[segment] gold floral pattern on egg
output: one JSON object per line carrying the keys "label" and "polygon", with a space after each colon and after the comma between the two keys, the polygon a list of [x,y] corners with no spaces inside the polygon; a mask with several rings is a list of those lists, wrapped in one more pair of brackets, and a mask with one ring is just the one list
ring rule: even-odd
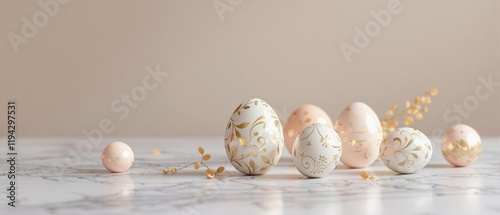
{"label": "gold floral pattern on egg", "polygon": [[461,124],[451,126],[443,136],[441,148],[442,153],[445,159],[453,165],[456,166],[467,166],[478,158],[482,150],[481,140],[478,133],[474,129],[469,126]]}
{"label": "gold floral pattern on egg", "polygon": [[228,157],[232,165],[239,171],[245,174],[253,175],[265,173],[279,161],[281,155],[283,144],[283,131],[278,117],[274,110],[263,100],[253,98],[239,105],[233,113],[226,127],[225,146]]}
{"label": "gold floral pattern on egg", "polygon": [[387,137],[382,142],[380,149],[380,158],[387,167],[394,171],[401,173],[413,173],[423,168],[429,161],[432,155],[432,146],[429,139],[421,132],[413,128],[403,127],[388,133]]}
{"label": "gold floral pattern on egg", "polygon": [[482,146],[480,142],[475,143],[477,144],[472,145],[463,140],[456,141],[458,142],[448,144],[447,148],[443,152],[443,156],[447,157],[451,157],[452,159],[457,160],[460,158],[465,156],[470,158],[474,160],[477,159],[482,150]]}
{"label": "gold floral pattern on egg", "polygon": [[326,124],[319,123],[315,123],[306,127],[297,137],[294,143],[292,151],[292,157],[294,164],[301,173],[309,177],[322,177],[331,172],[336,166],[340,160],[340,158],[342,151],[342,145],[340,139],[334,130]]}
{"label": "gold floral pattern on egg", "polygon": [[[408,137],[404,137],[404,141],[400,139],[402,138],[397,137],[392,140],[394,142],[400,143],[397,145],[399,145],[398,149],[393,152],[393,156],[401,155],[401,156],[405,158],[400,162],[397,164],[400,166],[404,166],[408,167],[408,168],[416,162],[412,159],[419,159],[419,155],[416,153],[422,150],[422,146],[420,145],[413,147],[411,147],[413,142],[413,139],[409,139]],[[388,148],[387,146],[383,147],[383,148],[381,152],[381,157],[385,157],[386,156],[386,152]],[[424,159],[428,158],[430,149],[430,145],[429,145],[427,146],[426,146],[429,150],[427,150],[425,154]],[[417,134],[415,133],[411,133],[410,136],[414,136]],[[390,160],[385,161],[390,163]]]}
{"label": "gold floral pattern on egg", "polygon": [[301,158],[301,164],[303,168],[307,170],[312,169],[311,172],[313,174],[322,174],[327,167],[332,164],[338,162],[334,159],[329,162],[325,155],[320,155],[317,157],[313,157],[309,155],[306,155],[303,153],[300,154]]}

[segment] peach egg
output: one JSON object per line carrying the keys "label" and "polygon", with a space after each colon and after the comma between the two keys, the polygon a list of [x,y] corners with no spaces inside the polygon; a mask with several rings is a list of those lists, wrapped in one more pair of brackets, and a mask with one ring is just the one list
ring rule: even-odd
{"label": "peach egg", "polygon": [[103,166],[111,172],[116,173],[124,172],[130,168],[134,162],[134,154],[131,148],[126,144],[122,142],[114,142],[109,144],[104,148],[101,159]]}

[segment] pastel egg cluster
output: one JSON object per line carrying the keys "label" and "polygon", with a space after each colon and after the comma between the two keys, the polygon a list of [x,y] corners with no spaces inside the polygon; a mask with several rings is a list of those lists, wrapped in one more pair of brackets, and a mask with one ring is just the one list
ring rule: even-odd
{"label": "pastel egg cluster", "polygon": [[[297,108],[289,117],[282,132],[280,120],[269,104],[260,99],[253,98],[244,102],[235,109],[226,127],[225,146],[228,158],[233,166],[239,171],[245,174],[254,175],[263,174],[275,166],[280,159],[283,143],[291,154],[293,163],[299,172],[308,177],[323,177],[332,172],[340,161],[349,168],[364,168],[370,166],[380,157],[383,163],[390,169],[399,173],[413,173],[425,167],[431,159],[433,152],[432,144],[425,134],[414,128],[404,127],[385,130],[375,112],[367,104],[356,102],[349,105],[340,113],[334,124],[326,112],[317,106],[309,104]],[[442,150],[444,156],[450,163],[456,166],[464,166],[470,164],[478,157],[481,150],[481,143],[478,134],[470,127],[463,125],[458,125],[451,128],[443,137]]]}
{"label": "pastel egg cluster", "polygon": [[[390,169],[396,172],[406,174],[415,172],[424,168],[429,162],[433,154],[433,148],[430,140],[420,131],[411,127],[387,128],[387,123],[382,123],[374,112],[367,104],[356,102],[349,105],[340,113],[334,124],[326,112],[319,107],[311,104],[301,106],[290,115],[283,129],[278,115],[268,103],[258,98],[252,98],[238,105],[231,115],[226,126],[224,140],[227,157],[236,170],[247,175],[259,175],[270,171],[279,161],[285,145],[291,154],[293,163],[299,172],[308,177],[324,177],[331,173],[336,167],[340,161],[346,166],[352,168],[364,168],[373,164],[378,158]],[[480,135],[470,126],[460,124],[453,126],[447,130],[442,139],[441,148],[443,157],[453,166],[462,167],[473,163],[479,156],[482,150]],[[112,142],[104,148],[101,158],[103,166],[111,172],[118,173],[127,171],[134,162],[134,153],[128,145],[122,142]],[[194,162],[194,168],[198,169],[202,164],[207,167],[207,178],[213,178],[225,169],[221,166],[216,171],[199,162]],[[200,146],[199,151],[203,161],[211,158]],[[362,178],[372,180],[376,178],[363,171]],[[164,169],[164,174],[177,172],[178,168]]]}

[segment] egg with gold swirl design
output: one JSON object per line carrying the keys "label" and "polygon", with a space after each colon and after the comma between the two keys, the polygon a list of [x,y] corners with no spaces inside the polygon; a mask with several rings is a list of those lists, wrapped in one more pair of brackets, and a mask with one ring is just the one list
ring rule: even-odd
{"label": "egg with gold swirl design", "polygon": [[314,123],[304,128],[298,135],[294,143],[292,151],[292,159],[298,171],[308,177],[324,177],[334,170],[340,159],[342,152],[342,144],[338,135],[330,126],[320,123]]}
{"label": "egg with gold swirl design", "polygon": [[402,127],[388,133],[386,137],[382,142],[380,148],[380,156],[383,163],[390,169],[399,173],[413,173],[425,167],[431,159],[433,150],[430,140],[420,131],[409,127]]}
{"label": "egg with gold swirl design", "polygon": [[441,148],[442,153],[445,159],[451,164],[458,167],[462,167],[467,166],[476,160],[479,156],[482,150],[482,146],[480,137],[478,133],[471,127],[463,124],[459,124],[453,126],[447,130],[443,137]]}
{"label": "egg with gold swirl design", "polygon": [[282,125],[276,113],[270,105],[261,99],[256,98],[252,98],[240,104],[234,111],[227,124],[225,134],[225,145],[226,153],[231,164],[240,172],[249,175],[256,175],[263,174],[268,171],[277,164],[281,156],[284,145],[284,139]]}

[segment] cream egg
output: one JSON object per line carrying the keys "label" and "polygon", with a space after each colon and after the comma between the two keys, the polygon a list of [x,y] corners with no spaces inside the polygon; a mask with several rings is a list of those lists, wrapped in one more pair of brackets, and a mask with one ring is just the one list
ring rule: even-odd
{"label": "cream egg", "polygon": [[413,173],[425,167],[431,159],[433,151],[432,150],[432,145],[429,139],[421,132],[413,128],[406,127],[402,127],[388,133],[386,137],[382,142],[380,149],[380,157],[384,164],[390,169],[399,173]]}
{"label": "cream egg", "polygon": [[114,142],[107,145],[104,149],[101,158],[102,163],[106,169],[107,169],[111,172],[116,173],[124,172],[130,168],[134,162],[134,154],[131,148],[126,144],[122,142]]}
{"label": "cream egg", "polygon": [[255,175],[262,174],[268,171],[278,163],[282,153],[284,142],[283,132],[281,123],[276,113],[270,105],[261,99],[256,98],[252,98],[240,104],[233,112],[227,124],[225,132],[225,143],[226,153],[231,164],[240,172],[249,175]]}
{"label": "cream egg", "polygon": [[334,129],[339,135],[342,142],[343,152],[341,158],[342,163],[347,166],[353,168],[362,168],[370,166],[378,158],[379,152],[379,146],[383,136],[381,124],[379,118],[369,106],[360,102],[355,102],[346,107],[339,115],[335,123]]}
{"label": "cream egg", "polygon": [[334,170],[340,159],[342,152],[342,144],[338,135],[330,126],[320,123],[315,123],[308,126],[301,131],[294,142],[292,153],[292,159],[294,164],[299,172],[308,177],[324,177]]}
{"label": "cream egg", "polygon": [[467,166],[478,158],[482,150],[482,146],[480,136],[474,129],[469,126],[461,124],[453,126],[447,130],[443,137],[441,146],[441,150],[444,157],[449,163],[453,165],[458,167],[462,167]]}
{"label": "cream egg", "polygon": [[310,104],[306,104],[296,109],[289,117],[286,123],[284,128],[284,132],[285,138],[284,138],[287,149],[291,154],[292,152],[293,144],[298,134],[306,127],[311,124],[316,123],[322,123],[326,124],[332,128],[333,128],[333,124],[331,119],[325,111],[317,106]]}

